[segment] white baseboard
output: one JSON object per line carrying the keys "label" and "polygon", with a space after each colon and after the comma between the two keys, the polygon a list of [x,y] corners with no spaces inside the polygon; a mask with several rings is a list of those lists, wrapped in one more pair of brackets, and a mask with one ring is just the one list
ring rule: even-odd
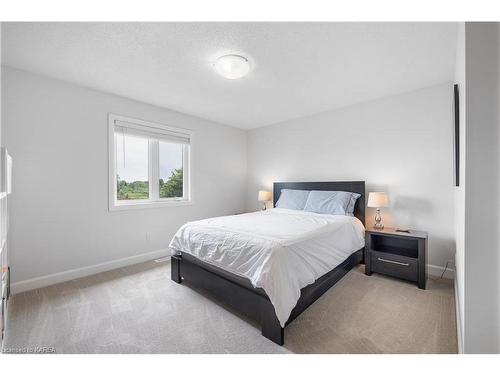
{"label": "white baseboard", "polygon": [[[432,265],[428,264],[430,265],[427,265],[427,271],[429,276],[437,277],[441,277],[442,274],[445,269],[446,268],[442,266]],[[444,273],[443,278],[454,280],[455,276],[455,272],[453,268],[448,267]]]}
{"label": "white baseboard", "polygon": [[[15,294],[75,279],[96,274],[114,269],[155,259],[165,257],[170,255],[169,249],[161,249],[159,250],[97,264],[43,276],[12,283],[11,288],[11,293]],[[428,265],[428,276],[440,277],[444,270],[443,266]],[[456,277],[453,269],[448,268],[444,274],[443,278],[452,279]]]}
{"label": "white baseboard", "polygon": [[165,257],[170,255],[170,249],[161,249],[158,250],[133,256],[119,259],[79,268],[43,276],[12,283],[11,288],[12,294],[15,294],[71,280],[87,276],[134,264],[140,263],[158,258]]}
{"label": "white baseboard", "polygon": [[461,320],[462,318],[460,312],[459,297],[458,292],[456,274],[454,280],[455,306],[456,324],[457,334],[458,352],[459,354],[463,354],[463,342],[461,326]]}

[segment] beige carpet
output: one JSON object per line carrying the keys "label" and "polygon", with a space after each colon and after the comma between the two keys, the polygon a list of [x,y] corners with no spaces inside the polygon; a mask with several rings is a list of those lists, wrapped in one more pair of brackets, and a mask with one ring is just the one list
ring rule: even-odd
{"label": "beige carpet", "polygon": [[412,284],[374,274],[371,278],[363,274],[364,267],[360,266],[353,270],[310,307],[285,330],[285,347],[280,347],[261,336],[259,327],[201,292],[170,281],[170,263],[146,263],[128,267],[13,296],[10,304],[6,349],[32,347],[53,347],[57,353],[453,353],[457,353],[453,286],[450,280],[428,280],[428,290],[420,290]]}

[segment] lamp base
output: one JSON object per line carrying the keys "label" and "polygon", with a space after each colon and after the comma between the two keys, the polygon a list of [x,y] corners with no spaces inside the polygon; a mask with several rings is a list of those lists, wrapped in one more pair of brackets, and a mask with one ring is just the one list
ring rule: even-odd
{"label": "lamp base", "polygon": [[378,207],[376,210],[375,223],[373,227],[373,228],[377,230],[381,230],[385,227],[384,226],[381,222],[380,210]]}

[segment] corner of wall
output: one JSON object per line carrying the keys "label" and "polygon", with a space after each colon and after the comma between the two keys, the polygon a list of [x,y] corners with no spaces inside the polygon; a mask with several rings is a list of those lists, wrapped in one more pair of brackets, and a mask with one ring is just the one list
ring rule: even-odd
{"label": "corner of wall", "polygon": [[459,352],[463,352],[464,316],[465,296],[464,292],[465,270],[465,207],[465,138],[466,134],[465,129],[466,124],[465,107],[466,86],[465,75],[465,22],[459,22],[457,32],[457,46],[455,66],[455,82],[459,87],[459,112],[460,134],[460,186],[455,187],[454,195],[455,258],[455,281],[454,285],[455,293],[455,301],[457,328],[457,337]]}
{"label": "corner of wall", "polygon": [[465,67],[466,89],[465,101],[466,131],[465,185],[464,264],[464,297],[463,332],[463,349],[465,353],[475,354],[500,353],[500,258],[499,254],[500,240],[499,236],[500,218],[498,214],[500,185],[499,114],[500,60],[499,37],[499,22],[465,22]]}
{"label": "corner of wall", "polygon": [[1,94],[2,90],[2,78],[1,80],[2,72],[2,22],[0,22],[0,145],[2,145],[1,139],[2,140],[1,136],[2,130],[2,96]]}

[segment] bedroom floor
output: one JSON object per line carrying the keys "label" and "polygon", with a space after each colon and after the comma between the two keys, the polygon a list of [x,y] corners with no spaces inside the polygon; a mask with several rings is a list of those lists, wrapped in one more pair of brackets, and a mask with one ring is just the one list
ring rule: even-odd
{"label": "bedroom floor", "polygon": [[180,285],[170,281],[170,263],[147,262],[12,296],[10,305],[5,348],[42,347],[54,347],[57,353],[457,353],[454,292],[452,280],[428,280],[428,290],[420,290],[412,284],[374,274],[370,277],[364,275],[364,266],[356,267],[285,329],[285,347],[280,347],[261,336],[259,327],[200,291],[196,291],[184,284]]}

